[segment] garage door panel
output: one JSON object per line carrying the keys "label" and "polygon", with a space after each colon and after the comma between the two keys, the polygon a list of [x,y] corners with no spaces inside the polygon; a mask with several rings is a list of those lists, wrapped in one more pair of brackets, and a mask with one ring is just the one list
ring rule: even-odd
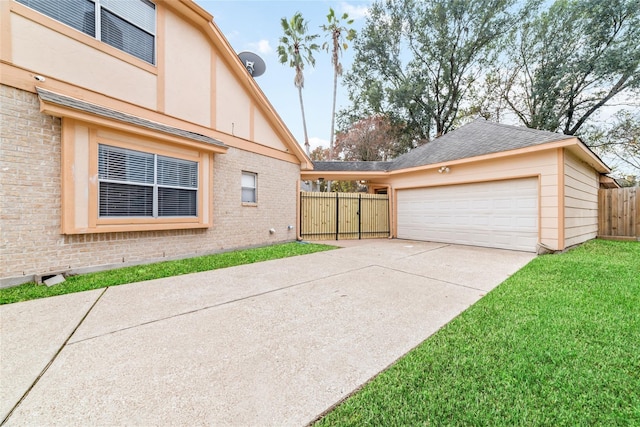
{"label": "garage door panel", "polygon": [[398,237],[402,238],[494,247],[519,250],[534,251],[538,240],[538,183],[536,178],[504,181],[404,190],[398,190]]}

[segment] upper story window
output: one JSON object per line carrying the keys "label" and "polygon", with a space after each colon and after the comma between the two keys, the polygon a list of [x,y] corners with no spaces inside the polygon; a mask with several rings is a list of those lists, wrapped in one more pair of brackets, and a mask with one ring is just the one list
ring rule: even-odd
{"label": "upper story window", "polygon": [[151,64],[155,64],[155,46],[156,20],[155,5],[147,0],[16,0],[35,10],[87,34],[99,40],[139,58]]}

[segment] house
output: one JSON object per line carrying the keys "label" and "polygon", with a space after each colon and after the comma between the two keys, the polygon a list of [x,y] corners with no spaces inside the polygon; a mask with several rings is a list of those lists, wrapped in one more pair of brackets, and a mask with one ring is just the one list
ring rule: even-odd
{"label": "house", "polygon": [[53,272],[80,272],[295,240],[296,209],[300,170],[313,166],[219,30],[211,15],[191,0],[88,0],[68,3],[31,0],[0,1],[0,50],[1,206],[0,225],[2,232],[0,286],[16,285]]}
{"label": "house", "polygon": [[371,192],[387,192],[390,198],[391,237],[530,251],[541,249],[561,250],[596,237],[598,222],[598,189],[611,183],[605,175],[611,171],[578,137],[494,123],[479,118],[474,121],[388,162],[314,162],[314,170],[302,171],[302,178],[309,180],[367,180]]}

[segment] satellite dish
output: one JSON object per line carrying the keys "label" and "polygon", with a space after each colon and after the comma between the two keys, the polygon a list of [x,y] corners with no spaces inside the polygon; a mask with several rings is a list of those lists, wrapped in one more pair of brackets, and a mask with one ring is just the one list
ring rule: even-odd
{"label": "satellite dish", "polygon": [[250,75],[254,77],[257,77],[263,74],[266,70],[266,66],[264,61],[257,54],[250,52],[246,51],[238,54],[239,58],[243,63]]}

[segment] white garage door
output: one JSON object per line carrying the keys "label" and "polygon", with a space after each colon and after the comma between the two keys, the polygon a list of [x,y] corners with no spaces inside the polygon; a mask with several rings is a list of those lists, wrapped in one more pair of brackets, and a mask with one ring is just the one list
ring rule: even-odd
{"label": "white garage door", "polygon": [[535,251],[538,238],[538,186],[536,178],[502,181],[402,190],[397,192],[397,224],[398,238],[462,244],[528,251]]}

